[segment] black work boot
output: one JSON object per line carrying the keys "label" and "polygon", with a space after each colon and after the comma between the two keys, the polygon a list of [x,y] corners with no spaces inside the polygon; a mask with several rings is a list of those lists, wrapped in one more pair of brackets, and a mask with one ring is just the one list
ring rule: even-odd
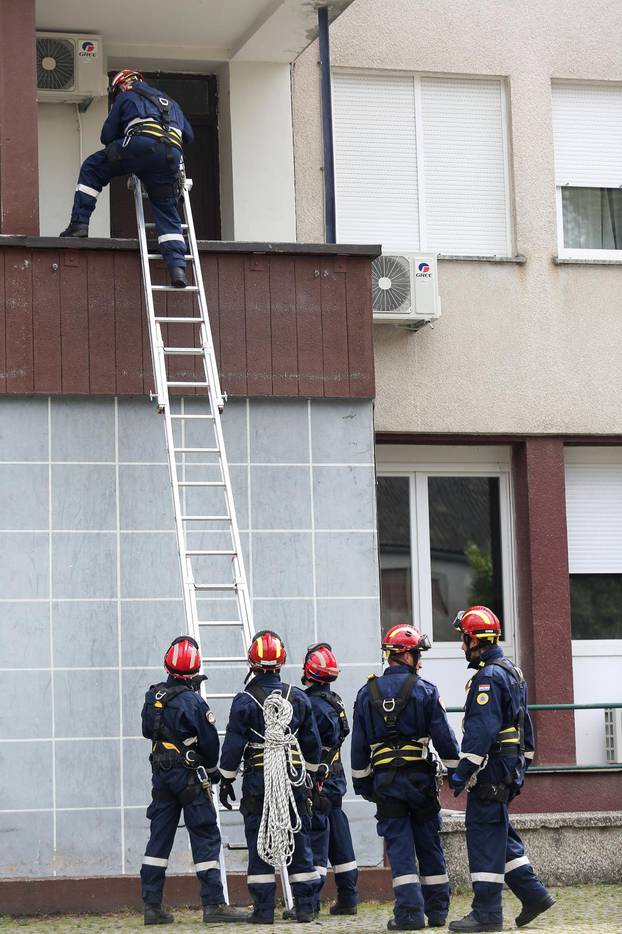
{"label": "black work boot", "polygon": [[89,229],[88,224],[71,221],[67,228],[58,235],[62,238],[87,238]]}
{"label": "black work boot", "polygon": [[459,920],[453,921],[449,924],[449,931],[462,932],[462,934],[478,934],[478,932],[503,932],[503,921],[495,922],[482,922],[477,919],[472,911],[470,914]]}
{"label": "black work boot", "polygon": [[338,901],[330,907],[329,911],[330,915],[357,915],[357,904],[343,904]]}
{"label": "black work boot", "polygon": [[522,906],[522,910],[515,919],[517,927],[521,927],[527,925],[539,915],[550,908],[555,904],[555,900],[552,895],[548,894],[538,901]]}
{"label": "black work boot", "polygon": [[161,904],[144,904],[144,925],[170,924],[174,922],[174,916],[168,912],[163,910]]}
{"label": "black work boot", "polygon": [[316,917],[316,913],[312,911],[304,911],[297,909],[295,913],[295,918],[297,923],[310,923],[314,921]]}
{"label": "black work boot", "polygon": [[447,916],[438,914],[432,914],[428,916],[428,928],[442,928],[446,926],[447,922]]}
{"label": "black work boot", "polygon": [[246,922],[251,924],[266,925],[274,925],[274,916],[269,917],[264,915],[258,915],[254,910],[251,914],[246,914],[245,918]]}
{"label": "black work boot", "polygon": [[185,270],[180,267],[172,267],[169,271],[171,285],[175,288],[186,288],[188,284],[186,277]]}
{"label": "black work boot", "polygon": [[387,924],[387,929],[390,931],[403,930],[419,930],[425,928],[425,920],[421,917],[412,915],[410,918],[404,918],[400,920],[396,919],[395,917],[391,918]]}
{"label": "black work boot", "polygon": [[284,909],[282,916],[282,920],[287,921],[296,921],[296,914],[294,909]]}
{"label": "black work boot", "polygon": [[203,922],[207,924],[234,923],[242,923],[246,921],[248,913],[244,910],[235,908],[223,903],[219,904],[213,904],[203,905]]}

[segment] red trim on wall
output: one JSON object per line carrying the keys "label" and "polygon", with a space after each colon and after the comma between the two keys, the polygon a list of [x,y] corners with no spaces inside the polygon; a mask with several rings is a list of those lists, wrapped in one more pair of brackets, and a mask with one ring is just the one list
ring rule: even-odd
{"label": "red trim on wall", "polygon": [[36,89],[35,0],[0,0],[0,35],[2,39],[2,53],[0,57],[0,233],[37,235],[39,229],[37,115]]}
{"label": "red trim on wall", "polygon": [[[371,295],[371,259],[367,256],[344,257],[301,252],[254,254],[233,251],[230,244],[226,250],[201,254],[216,355],[219,362],[223,390],[232,395],[352,398],[374,398]],[[144,394],[152,388],[151,360],[138,255],[130,250],[58,249],[0,245],[0,317],[0,393]],[[181,316],[197,314],[195,296],[178,292],[157,295],[157,314]],[[170,357],[171,378],[196,380],[195,360],[187,356]],[[188,346],[189,328],[178,324],[163,327],[167,346]],[[164,282],[164,267],[153,270],[154,282]]]}

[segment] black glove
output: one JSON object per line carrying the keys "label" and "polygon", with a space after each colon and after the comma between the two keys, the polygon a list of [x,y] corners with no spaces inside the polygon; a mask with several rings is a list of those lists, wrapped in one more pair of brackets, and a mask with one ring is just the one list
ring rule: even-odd
{"label": "black glove", "polygon": [[233,787],[233,783],[231,780],[221,777],[219,793],[219,799],[222,806],[228,810],[232,810],[232,805],[228,802],[237,800],[235,794]]}

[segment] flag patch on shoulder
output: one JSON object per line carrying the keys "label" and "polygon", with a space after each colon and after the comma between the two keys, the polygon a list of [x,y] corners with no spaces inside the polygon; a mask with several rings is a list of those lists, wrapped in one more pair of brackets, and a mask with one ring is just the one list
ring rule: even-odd
{"label": "flag patch on shoulder", "polygon": [[490,690],[490,684],[488,683],[482,683],[477,686],[479,691],[486,691]]}

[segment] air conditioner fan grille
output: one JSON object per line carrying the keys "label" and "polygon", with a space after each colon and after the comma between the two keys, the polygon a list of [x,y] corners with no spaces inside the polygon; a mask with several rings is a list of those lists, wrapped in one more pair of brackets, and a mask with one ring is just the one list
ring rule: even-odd
{"label": "air conditioner fan grille", "polygon": [[36,44],[37,87],[41,90],[59,91],[72,90],[75,82],[75,55],[74,44],[71,40],[52,37],[39,37]]}

